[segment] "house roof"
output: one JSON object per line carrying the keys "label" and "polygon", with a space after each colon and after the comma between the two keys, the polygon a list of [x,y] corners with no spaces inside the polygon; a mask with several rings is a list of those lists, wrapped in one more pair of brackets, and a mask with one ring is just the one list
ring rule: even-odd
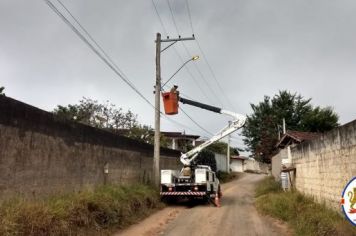
{"label": "house roof", "polygon": [[[166,137],[173,138],[190,139],[197,139],[201,136],[196,135],[192,135],[186,134],[179,132],[167,132],[161,131],[161,135],[162,134]],[[120,129],[116,131],[116,132],[122,135],[124,135],[131,131],[128,129]],[[151,133],[154,133],[154,130],[150,130]]]}
{"label": "house roof", "polygon": [[161,132],[165,137],[174,138],[180,138],[184,139],[185,138],[197,139],[201,136],[196,135],[192,135],[186,134],[179,132]]}
{"label": "house roof", "polygon": [[319,133],[308,132],[294,131],[287,131],[282,137],[277,144],[276,147],[283,148],[292,142],[296,143],[300,143],[307,140],[311,140],[314,139],[320,135]]}
{"label": "house roof", "polygon": [[250,157],[238,156],[231,156],[230,159],[235,160],[248,160],[249,158]]}

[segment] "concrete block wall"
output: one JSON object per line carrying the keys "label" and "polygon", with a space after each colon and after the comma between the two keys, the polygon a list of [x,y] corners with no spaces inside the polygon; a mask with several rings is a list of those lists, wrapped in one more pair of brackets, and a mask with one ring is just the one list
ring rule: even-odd
{"label": "concrete block wall", "polygon": [[311,196],[317,201],[321,203],[326,203],[326,205],[333,209],[340,210],[340,200],[343,189],[346,185],[356,174],[356,120],[324,134],[318,138],[298,145],[291,150],[292,154],[292,160],[293,164],[296,168],[296,176],[295,183],[298,190],[307,195]]}
{"label": "concrete block wall", "polygon": [[[78,123],[57,120],[52,114],[7,97],[0,96],[0,200],[17,195],[32,197],[75,191],[79,191],[84,188],[89,188],[107,183],[121,184],[128,183],[149,182],[152,176],[153,146],[108,132]],[[170,169],[180,169],[179,159],[180,153],[176,151],[162,148],[160,167]],[[104,173],[104,167],[108,168],[108,174]]]}

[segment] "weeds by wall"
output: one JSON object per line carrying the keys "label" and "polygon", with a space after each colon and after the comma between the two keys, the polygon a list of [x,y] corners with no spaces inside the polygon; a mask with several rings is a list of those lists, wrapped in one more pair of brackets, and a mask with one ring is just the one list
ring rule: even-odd
{"label": "weeds by wall", "polygon": [[347,220],[342,217],[337,213],[331,210],[324,205],[315,203],[312,198],[307,197],[296,191],[292,191],[286,192],[282,191],[279,184],[275,182],[273,177],[262,180],[256,189],[256,206],[259,211],[264,214],[267,214],[287,222],[294,231],[296,235],[317,235],[332,236],[339,235],[341,236],[356,235],[356,228],[350,224]]}
{"label": "weeds by wall", "polygon": [[137,221],[145,216],[155,209],[161,206],[158,193],[150,187],[142,185],[131,185],[129,186],[103,186],[93,190],[86,190],[79,193],[53,197],[43,200],[32,201],[20,199],[14,199],[4,202],[0,206],[0,235],[24,235],[28,236],[55,235],[65,235],[110,234],[111,231],[124,227]]}

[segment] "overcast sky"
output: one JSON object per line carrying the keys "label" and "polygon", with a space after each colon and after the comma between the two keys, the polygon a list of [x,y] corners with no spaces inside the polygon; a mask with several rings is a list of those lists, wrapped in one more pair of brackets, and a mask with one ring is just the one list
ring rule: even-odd
{"label": "overcast sky", "polygon": [[[193,55],[200,55],[201,59],[190,63],[173,78],[172,83],[178,84],[181,92],[191,98],[243,114],[251,114],[250,104],[261,101],[264,95],[272,96],[280,90],[286,89],[312,99],[313,105],[332,106],[339,115],[342,124],[356,118],[354,102],[356,87],[356,1],[344,0],[333,1],[323,0],[227,0],[223,1],[203,0],[188,0],[192,19],[191,24],[185,0],[169,0],[171,5],[178,31],[174,24],[167,0],[154,0],[165,28],[161,24],[155,12],[154,6],[150,0],[108,0],[104,1],[82,0],[61,0],[64,4],[107,52],[129,79],[150,102],[154,103],[153,87],[155,78],[155,34],[160,31],[164,37],[191,36],[193,32],[198,40],[179,43],[162,53],[162,81],[166,80],[187,60]],[[154,110],[103,63],[42,0],[0,0],[0,86],[6,86],[5,92],[8,96],[49,111],[59,104],[64,105],[76,103],[84,96],[102,101],[109,100],[118,106],[136,113],[141,123],[153,126]],[[210,112],[182,105],[183,109],[197,122],[210,132],[214,133],[224,126],[228,119]],[[170,117],[184,127],[162,118],[162,131],[183,131],[208,137],[207,133],[198,127],[183,114]],[[240,135],[234,134],[234,146],[241,146]],[[53,4],[60,6],[56,0],[52,0]],[[204,53],[211,68],[203,58]]]}

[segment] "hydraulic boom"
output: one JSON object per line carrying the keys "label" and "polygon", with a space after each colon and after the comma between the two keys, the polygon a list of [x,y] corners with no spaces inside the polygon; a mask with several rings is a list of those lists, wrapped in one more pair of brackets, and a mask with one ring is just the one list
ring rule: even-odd
{"label": "hydraulic boom", "polygon": [[200,151],[207,147],[213,143],[221,139],[237,130],[243,126],[246,120],[246,116],[229,111],[216,107],[198,102],[190,100],[185,98],[179,97],[178,100],[184,104],[188,104],[194,106],[211,111],[218,113],[227,115],[233,117],[233,120],[229,124],[208,140],[184,154],[181,155],[180,160],[185,166],[190,166],[191,164],[198,155]]}

